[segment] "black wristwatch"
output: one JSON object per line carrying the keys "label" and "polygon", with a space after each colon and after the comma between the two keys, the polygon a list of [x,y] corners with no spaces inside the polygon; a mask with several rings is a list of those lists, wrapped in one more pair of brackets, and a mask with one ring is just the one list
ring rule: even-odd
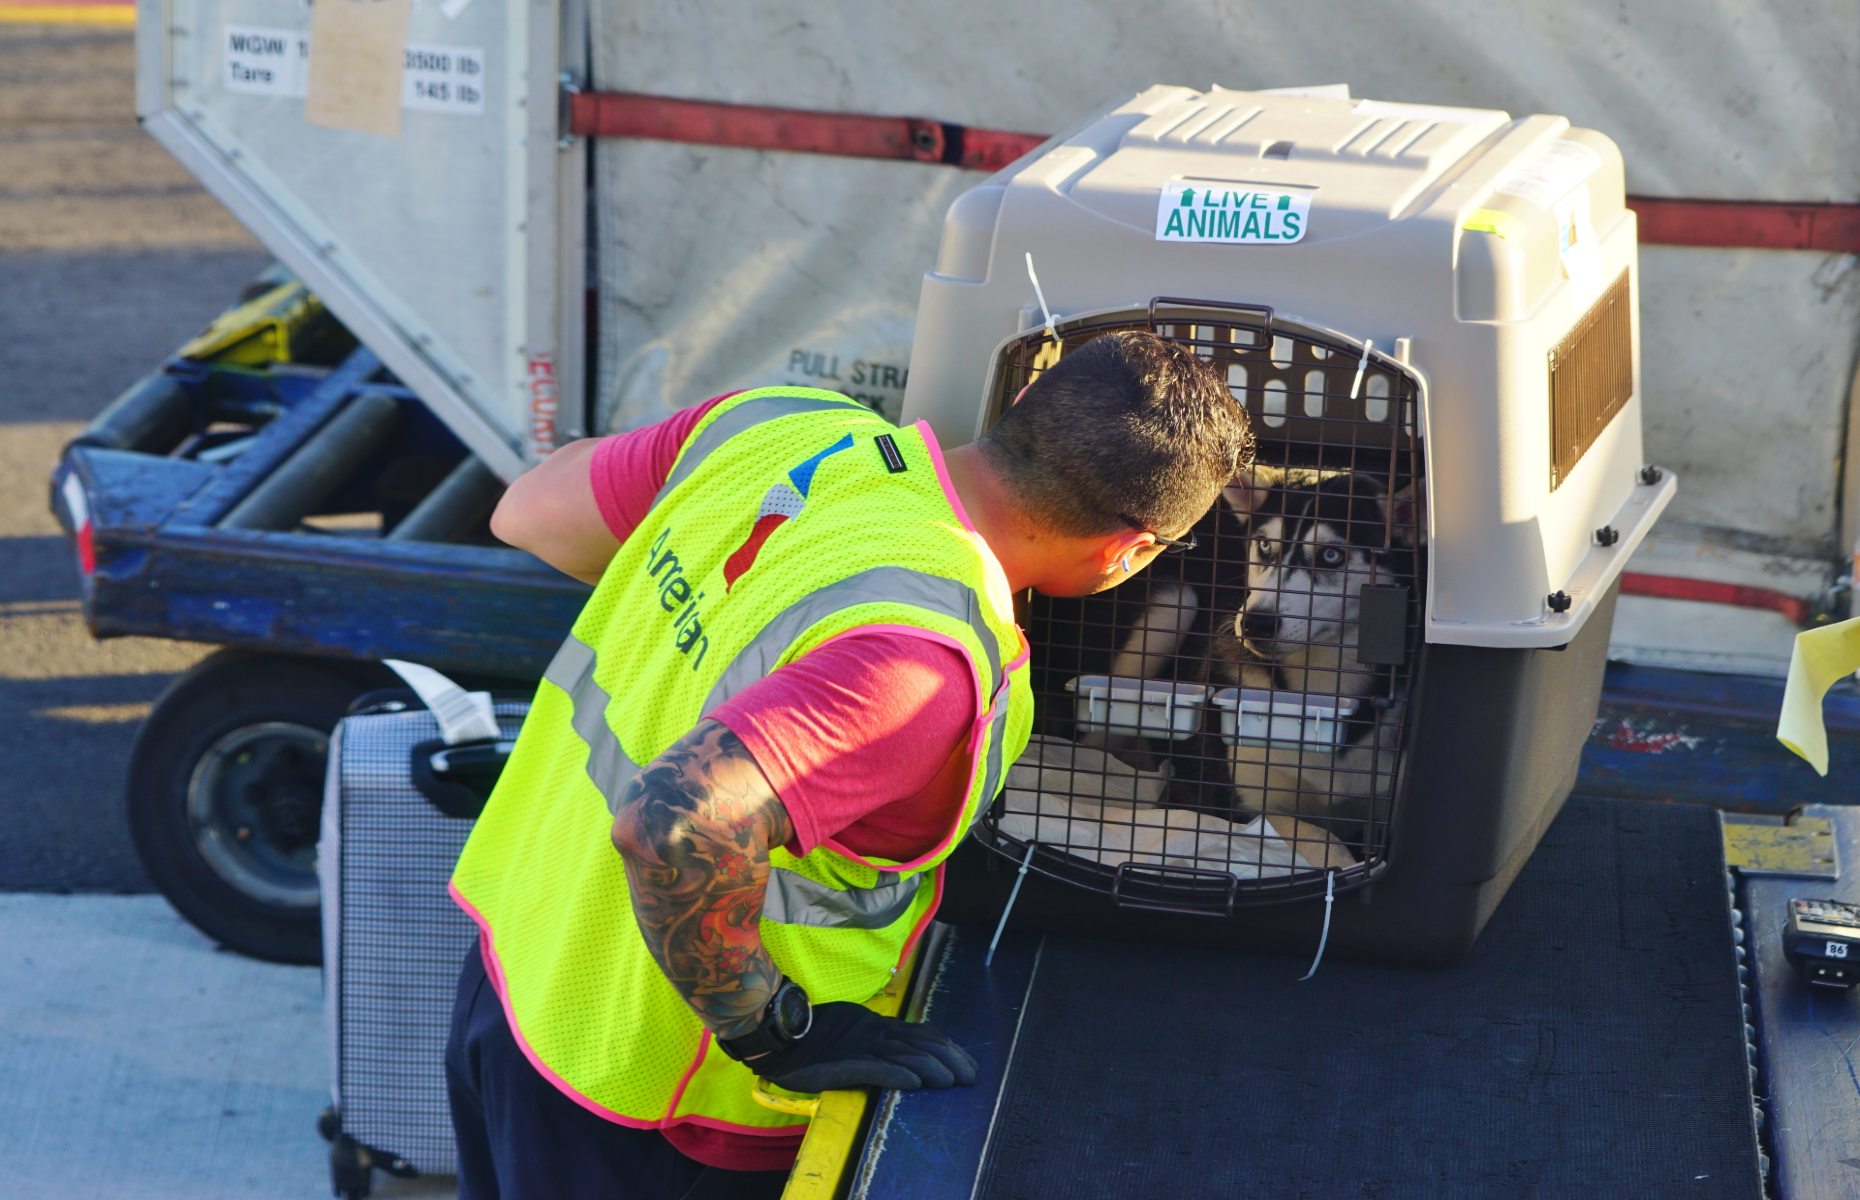
{"label": "black wristwatch", "polygon": [[801,1039],[811,1029],[812,1017],[811,1002],[803,989],[792,981],[784,979],[769,1001],[756,1028],[748,1033],[732,1038],[716,1038],[716,1044],[725,1054],[740,1062],[786,1048]]}

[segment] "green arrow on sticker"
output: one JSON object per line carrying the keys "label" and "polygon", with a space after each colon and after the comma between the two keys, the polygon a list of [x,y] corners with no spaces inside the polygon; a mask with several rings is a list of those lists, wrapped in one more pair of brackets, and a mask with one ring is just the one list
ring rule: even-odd
{"label": "green arrow on sticker", "polygon": [[1192,206],[1195,194],[1194,189],[1190,188],[1185,188],[1182,193],[1178,207],[1187,207]]}
{"label": "green arrow on sticker", "polygon": [[1290,198],[1289,194],[1281,194],[1278,200],[1277,208],[1282,211],[1289,210],[1290,204]]}

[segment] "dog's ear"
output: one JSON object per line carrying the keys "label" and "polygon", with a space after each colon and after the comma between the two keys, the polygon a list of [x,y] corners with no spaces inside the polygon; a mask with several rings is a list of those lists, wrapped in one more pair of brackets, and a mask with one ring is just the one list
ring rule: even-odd
{"label": "dog's ear", "polygon": [[1245,519],[1262,506],[1274,487],[1280,484],[1284,473],[1280,468],[1256,463],[1235,477],[1222,491],[1220,501],[1237,517]]}
{"label": "dog's ear", "polygon": [[1416,549],[1426,544],[1428,523],[1423,489],[1419,480],[1413,480],[1398,491],[1384,495],[1379,501],[1386,519],[1391,521],[1396,543]]}

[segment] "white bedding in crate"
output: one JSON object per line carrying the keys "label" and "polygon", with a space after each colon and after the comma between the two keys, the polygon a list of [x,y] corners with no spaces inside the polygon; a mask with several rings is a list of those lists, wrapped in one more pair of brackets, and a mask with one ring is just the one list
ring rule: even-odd
{"label": "white bedding in crate", "polygon": [[1156,807],[1168,782],[1166,773],[1137,770],[1103,750],[1037,734],[1008,772],[1005,806],[998,824],[1002,832],[1023,841],[1032,841],[1112,867],[1126,862],[1229,871],[1239,879],[1254,879],[1356,863],[1348,848],[1313,824],[1272,813],[1241,823],[1195,811]]}

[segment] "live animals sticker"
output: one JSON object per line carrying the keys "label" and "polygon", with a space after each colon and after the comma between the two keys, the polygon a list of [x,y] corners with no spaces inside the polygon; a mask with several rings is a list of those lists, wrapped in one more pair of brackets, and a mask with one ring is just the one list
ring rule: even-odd
{"label": "live animals sticker", "polygon": [[1187,181],[1164,185],[1159,202],[1155,231],[1156,240],[1166,241],[1253,244],[1290,244],[1302,239],[1309,225],[1311,191],[1300,189]]}

